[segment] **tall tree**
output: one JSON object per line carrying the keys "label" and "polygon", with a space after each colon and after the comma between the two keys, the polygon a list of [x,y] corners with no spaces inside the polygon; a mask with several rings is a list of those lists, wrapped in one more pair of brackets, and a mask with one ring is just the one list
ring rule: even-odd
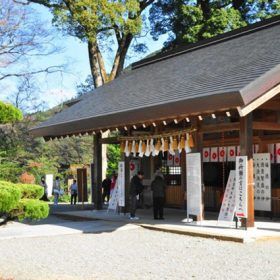
{"label": "tall tree", "polygon": [[280,13],[280,0],[192,0],[159,0],[153,4],[150,10],[151,34],[156,41],[161,34],[169,34],[169,38],[165,43],[165,47],[172,47],[182,43],[191,43],[217,35],[246,25]]}
{"label": "tall tree", "polygon": [[[143,11],[156,0],[97,0],[93,1],[89,0],[21,0],[27,3],[35,3],[43,5],[49,8],[53,14],[53,21],[55,25],[63,30],[68,34],[77,37],[83,41],[87,42],[89,59],[91,71],[95,87],[99,87],[105,83],[114,79],[120,74],[124,66],[126,55],[134,37],[141,32]],[[106,71],[104,59],[102,53],[104,47],[104,43],[111,38],[117,44],[117,48],[110,71]]]}

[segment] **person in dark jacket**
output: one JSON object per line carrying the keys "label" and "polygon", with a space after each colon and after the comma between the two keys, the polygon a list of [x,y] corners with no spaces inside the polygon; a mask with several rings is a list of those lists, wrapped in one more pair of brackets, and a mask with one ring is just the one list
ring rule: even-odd
{"label": "person in dark jacket", "polygon": [[162,176],[156,176],[154,180],[152,181],[151,188],[153,192],[153,205],[154,219],[164,219],[163,214],[164,199],[165,193],[166,184]]}
{"label": "person in dark jacket", "polygon": [[133,220],[138,220],[139,218],[135,216],[137,204],[137,195],[138,195],[143,191],[144,187],[142,183],[143,177],[144,177],[144,173],[141,171],[140,170],[137,174],[132,177],[130,184],[129,194],[130,196],[130,219]]}
{"label": "person in dark jacket", "polygon": [[103,192],[102,193],[102,198],[104,204],[105,201],[105,197],[108,204],[110,197],[110,196],[111,180],[109,176],[107,176],[106,179],[103,180],[102,184],[102,188]]}

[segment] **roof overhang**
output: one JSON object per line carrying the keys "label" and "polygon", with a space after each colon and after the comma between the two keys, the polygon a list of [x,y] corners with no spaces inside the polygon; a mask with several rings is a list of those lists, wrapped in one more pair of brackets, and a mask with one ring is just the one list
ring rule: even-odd
{"label": "roof overhang", "polygon": [[240,92],[227,92],[229,93],[217,94],[203,97],[184,100],[151,106],[122,112],[113,114],[109,114],[97,117],[88,118],[71,121],[48,126],[41,126],[31,129],[31,134],[37,137],[41,136],[46,137],[57,137],[74,134],[107,129],[124,126],[155,121],[158,121],[195,115],[203,114],[236,108],[244,105]]}

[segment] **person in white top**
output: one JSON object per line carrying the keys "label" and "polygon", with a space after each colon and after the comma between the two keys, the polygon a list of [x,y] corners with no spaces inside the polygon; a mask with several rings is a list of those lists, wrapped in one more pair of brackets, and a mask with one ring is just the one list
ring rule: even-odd
{"label": "person in white top", "polygon": [[77,196],[78,192],[78,187],[77,182],[74,178],[74,180],[69,189],[70,189],[71,193],[71,206],[73,203],[73,199],[74,201],[74,205],[76,205]]}

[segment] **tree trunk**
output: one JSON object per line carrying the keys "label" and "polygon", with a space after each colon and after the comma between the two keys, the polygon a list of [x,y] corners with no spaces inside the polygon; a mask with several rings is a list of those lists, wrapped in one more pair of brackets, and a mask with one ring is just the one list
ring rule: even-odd
{"label": "tree trunk", "polygon": [[96,43],[89,41],[88,43],[88,47],[89,59],[92,77],[93,77],[94,85],[95,88],[99,87],[103,85],[103,81],[102,76],[100,70],[98,58],[98,48],[97,43]]}

